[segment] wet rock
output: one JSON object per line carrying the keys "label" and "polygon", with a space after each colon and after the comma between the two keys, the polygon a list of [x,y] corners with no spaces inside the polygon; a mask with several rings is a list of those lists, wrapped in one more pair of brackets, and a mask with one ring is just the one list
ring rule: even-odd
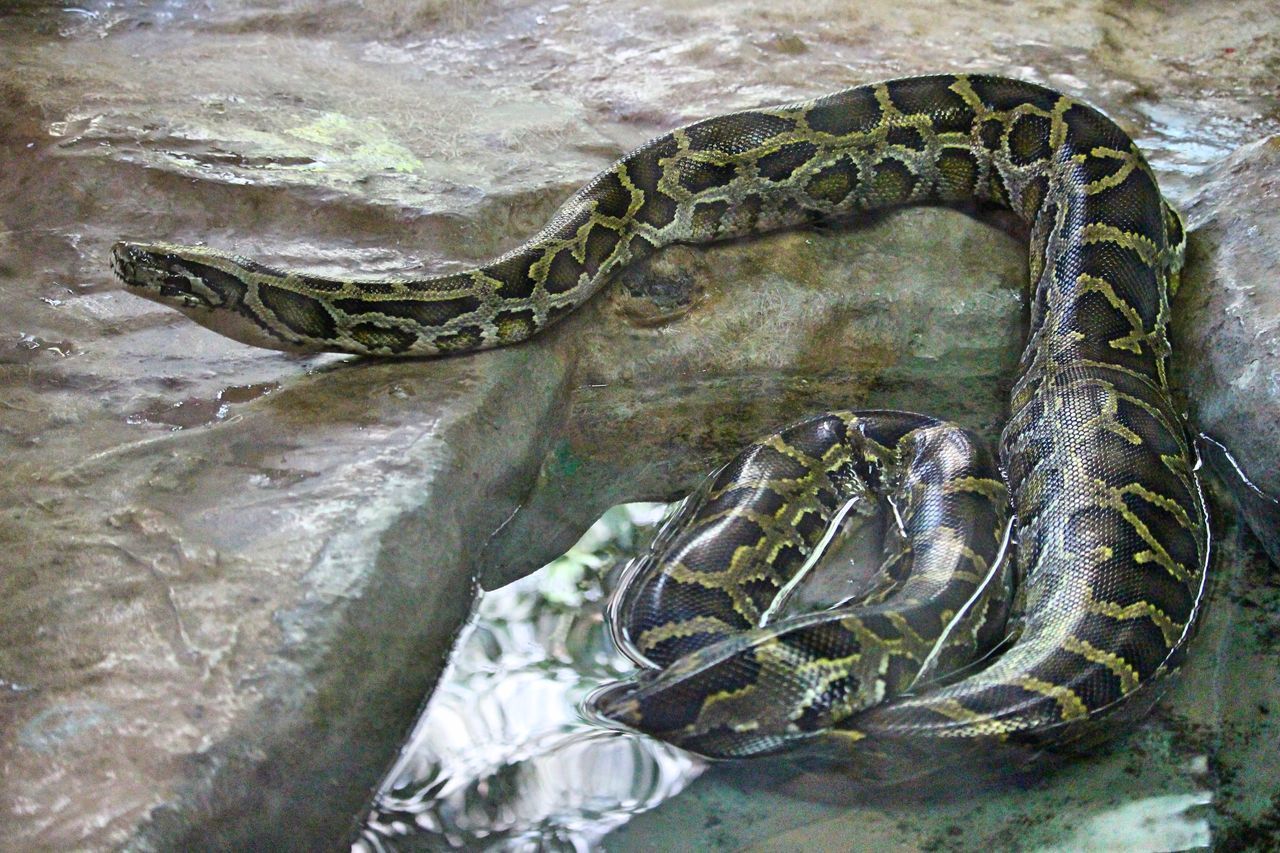
{"label": "wet rock", "polygon": [[[1022,339],[1026,259],[1021,239],[956,210],[921,208],[893,212],[857,227],[784,232],[734,244],[672,248],[624,273],[616,285],[569,320],[580,351],[575,392],[557,444],[516,518],[488,544],[481,581],[487,588],[503,584],[545,563],[542,549],[530,551],[526,543],[548,537],[563,551],[606,507],[628,500],[674,499],[686,495],[709,470],[725,462],[746,443],[801,416],[839,408],[876,407],[921,411],[959,421],[994,441],[998,436]],[[671,294],[688,303],[673,312]]]}
{"label": "wet rock", "polygon": [[[1173,326],[1180,370],[1179,384],[1186,389],[1197,426],[1228,447],[1247,478],[1268,496],[1280,496],[1280,426],[1274,414],[1280,410],[1280,136],[1271,136],[1242,148],[1207,174],[1205,183],[1187,209],[1191,232],[1185,281],[1176,301]],[[1259,531],[1280,560],[1280,535],[1276,529]]]}
{"label": "wet rock", "polygon": [[[304,377],[205,426],[113,423],[94,418],[46,431],[47,446],[11,449],[4,506],[3,645],[3,800],[11,811],[0,824],[1,847],[113,846],[130,839],[139,847],[244,846],[284,836],[301,846],[343,836],[402,736],[469,606],[478,531],[495,530],[510,513],[542,454],[565,366],[546,347],[533,346],[514,358],[459,360],[439,365],[347,365]],[[57,446],[87,434],[115,433],[115,445],[89,454]]]}

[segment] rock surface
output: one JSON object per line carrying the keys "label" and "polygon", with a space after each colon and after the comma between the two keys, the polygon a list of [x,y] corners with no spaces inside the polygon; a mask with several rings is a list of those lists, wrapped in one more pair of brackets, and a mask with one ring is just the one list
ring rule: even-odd
{"label": "rock surface", "polygon": [[[469,609],[476,579],[492,587],[555,557],[611,502],[677,495],[748,438],[818,408],[867,405],[921,409],[996,434],[1020,338],[1025,262],[1019,238],[952,210],[903,210],[857,228],[798,232],[702,251],[678,248],[650,261],[538,342],[464,359],[393,365],[283,356],[238,346],[121,292],[109,277],[105,249],[118,237],[206,242],[314,270],[441,271],[500,252],[536,228],[569,192],[623,151],[674,125],[716,112],[805,97],[874,78],[941,69],[1003,70],[1083,94],[1132,128],[1174,196],[1187,197],[1207,163],[1280,126],[1273,97],[1279,47],[1268,2],[1123,8],[1104,2],[1008,6],[975,0],[952,4],[944,22],[928,3],[815,4],[798,11],[763,2],[565,5],[488,0],[414,3],[227,0],[196,5],[89,0],[70,9],[23,1],[0,9],[0,442],[6,464],[0,472],[0,847],[326,846],[342,839],[398,747]],[[1265,195],[1237,202],[1226,189],[1200,197],[1195,219],[1224,241],[1236,216],[1267,223]],[[1181,312],[1192,330],[1216,302]],[[1274,264],[1261,237],[1243,248]],[[1207,238],[1201,270],[1221,264]]]}
{"label": "rock surface", "polygon": [[[573,394],[555,446],[519,513],[488,545],[481,582],[490,589],[526,574],[570,546],[590,522],[611,505],[634,499],[679,499],[747,442],[804,414],[844,407],[923,409],[971,426],[994,440],[1021,345],[1025,257],[1018,240],[953,210],[920,209],[895,212],[852,232],[798,231],[707,249],[676,247],[622,275],[617,287],[583,308],[566,329],[579,353]],[[693,287],[688,312],[672,320],[661,298],[682,287]],[[529,545],[549,537],[550,552]],[[658,324],[646,318],[654,314],[669,317]]]}
{"label": "rock surface", "polygon": [[1230,449],[1244,476],[1264,494],[1260,496],[1241,486],[1257,517],[1254,527],[1280,565],[1280,510],[1274,503],[1280,492],[1280,393],[1280,136],[1271,136],[1241,148],[1211,170],[1186,211],[1191,232],[1185,286],[1180,294],[1173,328],[1175,348],[1181,354],[1179,384],[1187,389],[1195,425]]}

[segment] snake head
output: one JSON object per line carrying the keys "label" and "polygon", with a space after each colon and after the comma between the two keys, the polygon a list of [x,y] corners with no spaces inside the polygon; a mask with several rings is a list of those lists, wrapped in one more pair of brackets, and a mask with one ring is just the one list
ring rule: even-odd
{"label": "snake head", "polygon": [[300,341],[284,336],[266,325],[245,304],[257,278],[269,271],[265,267],[229,254],[201,247],[119,242],[112,247],[111,258],[113,271],[132,293],[178,310],[203,326],[240,342],[271,349],[291,351],[309,351],[315,348],[302,346]]}
{"label": "snake head", "polygon": [[794,662],[778,642],[778,631],[766,628],[735,634],[677,659],[663,670],[643,670],[632,680],[604,686],[586,701],[590,712],[595,719],[639,731],[708,758],[737,758],[771,754],[789,749],[812,737],[792,719],[799,704],[810,698],[806,681],[794,675]]}
{"label": "snake head", "polygon": [[112,247],[112,268],[119,279],[136,294],[184,311],[216,308],[226,303],[223,296],[207,284],[207,266],[184,256],[184,251],[178,247],[161,244],[143,244],[120,242]]}

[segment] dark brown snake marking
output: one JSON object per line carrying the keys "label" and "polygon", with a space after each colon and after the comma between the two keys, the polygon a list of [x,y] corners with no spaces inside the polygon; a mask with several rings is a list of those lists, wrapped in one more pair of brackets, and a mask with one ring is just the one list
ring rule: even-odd
{"label": "dark brown snake marking", "polygon": [[[936,680],[986,652],[1009,607],[1002,569],[975,587],[979,559],[990,568],[992,531],[974,534],[973,519],[996,513],[997,500],[954,485],[994,479],[976,472],[947,480],[968,464],[911,466],[906,450],[932,430],[940,447],[963,443],[960,431],[914,416],[833,412],[761,441],[798,465],[775,476],[767,465],[748,488],[716,480],[682,516],[690,531],[719,526],[725,535],[676,548],[679,532],[663,537],[674,558],[653,560],[652,580],[631,583],[624,631],[667,669],[601,697],[604,714],[707,754],[738,756],[815,738],[844,749],[866,738],[1067,741],[1179,664],[1202,597],[1208,546],[1204,511],[1182,425],[1167,385],[1169,299],[1182,259],[1183,228],[1136,145],[1116,124],[1089,106],[1034,84],[981,75],[938,75],[862,86],[807,102],[719,116],[673,131],[626,155],[571,197],[543,230],[509,253],[468,272],[416,280],[335,279],[279,270],[205,248],[121,243],[113,251],[113,267],[126,285],[238,340],[270,348],[393,356],[462,352],[523,341],[582,304],[616,269],[673,242],[707,242],[912,202],[984,201],[1009,207],[1029,225],[1032,302],[1029,332],[1000,448],[1015,515],[1019,600],[1004,651],[990,665],[947,683]],[[903,518],[905,528],[927,518],[931,531],[883,568],[876,587],[853,608],[761,626],[763,600],[780,592],[836,500],[870,489],[901,503],[950,507]],[[931,536],[964,557],[945,569],[930,562]],[[950,579],[924,595],[917,587],[936,570]],[[936,491],[910,495],[893,491],[907,480]],[[751,571],[734,562],[739,552],[756,555]],[[923,670],[932,683],[912,688]]]}

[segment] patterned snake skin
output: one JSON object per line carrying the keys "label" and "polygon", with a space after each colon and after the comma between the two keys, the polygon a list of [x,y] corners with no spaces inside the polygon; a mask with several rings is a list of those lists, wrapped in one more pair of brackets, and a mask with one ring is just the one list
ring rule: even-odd
{"label": "patterned snake skin", "polygon": [[[614,601],[613,622],[624,630],[620,645],[650,670],[637,685],[625,683],[598,693],[592,700],[598,711],[704,755],[739,756],[770,752],[824,730],[936,673],[950,673],[988,653],[1003,637],[1011,600],[1012,562],[1002,559],[1010,498],[993,460],[975,437],[953,425],[913,413],[833,412],[805,419],[748,447],[704,485],[665,526],[646,557],[630,570]],[[841,511],[876,509],[876,498],[890,505],[899,535],[886,537],[885,558],[876,574],[842,605],[812,614],[770,620],[817,554]]]}
{"label": "patterned snake skin", "polygon": [[[942,74],[857,87],[812,101],[715,117],[671,132],[630,153],[578,191],[540,232],[504,256],[466,272],[417,280],[335,279],[278,270],[206,248],[120,243],[113,249],[113,268],[128,286],[240,341],[276,349],[396,356],[463,352],[523,341],[579,306],[618,268],[670,243],[713,241],[906,203],[978,200],[1010,208],[1029,225],[1032,295],[1029,330],[999,455],[1015,513],[1016,566],[1005,570],[998,559],[1003,497],[987,461],[958,428],[902,413],[832,413],[802,422],[753,445],[705,486],[656,545],[646,576],[629,582],[617,616],[640,657],[664,668],[597,697],[602,714],[711,756],[742,756],[814,739],[848,751],[864,740],[1066,742],[1161,679],[1181,661],[1203,593],[1209,539],[1192,456],[1167,384],[1169,297],[1182,261],[1183,228],[1136,145],[1116,124],[1089,106],[1037,85],[990,76]],[[829,612],[774,621],[768,600],[785,594],[842,503],[871,497],[895,509],[904,540],[860,598]]]}

